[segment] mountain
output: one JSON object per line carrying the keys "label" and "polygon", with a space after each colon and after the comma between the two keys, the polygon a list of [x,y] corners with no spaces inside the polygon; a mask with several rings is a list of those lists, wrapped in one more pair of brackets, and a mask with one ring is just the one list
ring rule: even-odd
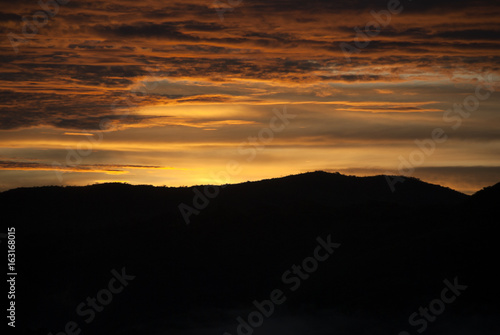
{"label": "mountain", "polygon": [[[386,176],[365,177],[345,176],[337,173],[313,172],[293,176],[214,188],[207,186],[177,188],[105,184],[82,187],[46,187],[17,189],[0,193],[3,232],[9,225],[16,228],[17,261],[22,271],[18,279],[19,328],[28,333],[59,332],[71,320],[77,321],[83,332],[96,334],[237,334],[238,316],[245,320],[256,307],[252,302],[269,300],[271,292],[280,289],[286,299],[254,334],[351,334],[415,333],[420,328],[408,323],[408,317],[441,296],[446,281],[468,287],[435,321],[427,321],[427,334],[497,334],[496,316],[499,309],[494,268],[498,254],[495,218],[490,217],[498,205],[499,184],[470,196],[412,178],[394,184],[393,193]],[[119,272],[123,268],[136,278],[88,323],[77,313],[77,306],[107,287],[114,269]],[[332,254],[315,266],[313,260],[319,245],[330,245]],[[310,272],[296,274],[294,265],[308,267]]]}
{"label": "mountain", "polygon": [[498,184],[488,187],[484,188],[481,190],[475,193],[472,198],[475,203],[486,203],[491,204],[495,202],[498,203],[500,202],[500,183],[496,183]]}

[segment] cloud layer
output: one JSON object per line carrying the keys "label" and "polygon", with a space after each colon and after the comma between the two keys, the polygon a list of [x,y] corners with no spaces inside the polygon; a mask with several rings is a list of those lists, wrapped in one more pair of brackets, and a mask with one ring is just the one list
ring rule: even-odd
{"label": "cloud layer", "polygon": [[[0,55],[2,62],[0,76],[0,154],[9,159],[2,161],[1,171],[41,170],[56,160],[65,166],[68,148],[75,150],[85,135],[69,135],[76,132],[104,138],[91,147],[95,153],[81,160],[90,170],[102,163],[99,173],[106,174],[111,165],[128,166],[155,166],[171,166],[170,160],[180,169],[206,165],[198,157],[220,158],[212,167],[223,166],[241,143],[267,126],[274,108],[285,105],[298,116],[285,132],[279,134],[260,158],[263,163],[241,178],[274,177],[275,172],[256,173],[266,163],[298,164],[291,174],[306,169],[340,169],[365,165],[397,168],[398,155],[409,155],[414,149],[414,140],[428,138],[435,127],[444,128],[451,139],[425,161],[423,165],[498,166],[500,118],[498,114],[500,66],[500,5],[486,1],[325,1],[321,0],[225,1],[188,0],[180,2],[151,0],[70,1],[63,5],[47,0],[47,6],[25,0],[3,4],[0,15]],[[443,117],[449,109],[462,104],[468,96],[476,95],[478,91],[489,98],[480,101],[480,106],[456,128]],[[176,183],[202,182],[204,170],[195,177],[175,176]],[[159,183],[149,170],[135,180]],[[375,149],[378,155],[368,162],[361,154],[363,147],[369,158]],[[338,155],[336,159],[320,159],[317,149],[327,156]],[[146,155],[158,151],[164,152],[164,159]],[[99,151],[119,159],[114,162],[99,155]],[[34,158],[43,160],[35,165],[21,163]],[[85,173],[83,165],[79,172],[73,168],[68,174]],[[8,160],[20,156],[19,166]],[[304,162],[297,162],[295,155],[305,156]],[[388,153],[398,147],[394,160]],[[174,172],[156,177],[169,179]],[[48,150],[42,159],[38,150]]]}

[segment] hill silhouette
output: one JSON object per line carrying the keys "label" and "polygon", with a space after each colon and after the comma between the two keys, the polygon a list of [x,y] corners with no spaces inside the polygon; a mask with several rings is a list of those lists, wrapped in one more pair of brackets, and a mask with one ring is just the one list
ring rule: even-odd
{"label": "hill silhouette", "polygon": [[[319,171],[280,178],[225,186],[200,209],[195,208],[193,188],[175,188],[120,184],[102,184],[83,187],[51,187],[21,188],[0,193],[3,232],[9,226],[17,227],[17,262],[22,270],[18,280],[19,328],[27,334],[57,332],[70,320],[79,321],[85,334],[213,334],[236,333],[237,316],[246,317],[252,310],[254,300],[264,301],[275,288],[286,292],[286,301],[254,334],[288,333],[293,334],[385,334],[406,331],[416,333],[416,328],[408,324],[408,316],[440,296],[446,279],[453,282],[454,277],[468,289],[434,321],[429,323],[426,334],[497,334],[498,297],[494,272],[498,251],[496,232],[500,183],[470,196],[409,177],[395,185],[395,193],[390,190],[386,176],[357,177]],[[77,305],[108,285],[111,270],[124,268],[137,277],[88,325],[74,312]],[[284,273],[313,254],[319,239],[329,238],[341,246],[292,292],[282,278]],[[188,226],[179,208],[180,203],[197,209]],[[204,185],[196,188],[203,194]]]}
{"label": "hill silhouette", "polygon": [[473,195],[474,202],[480,204],[481,202],[490,204],[495,203],[493,202],[499,203],[500,199],[500,182],[495,185],[484,188]]}

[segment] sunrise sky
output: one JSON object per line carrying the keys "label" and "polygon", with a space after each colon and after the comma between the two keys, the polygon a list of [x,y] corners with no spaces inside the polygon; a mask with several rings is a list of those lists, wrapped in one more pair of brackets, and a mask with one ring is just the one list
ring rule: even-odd
{"label": "sunrise sky", "polygon": [[[395,1],[201,0],[166,1],[150,0],[67,1],[52,2],[18,1],[2,2],[0,17],[2,66],[0,81],[0,191],[21,186],[58,185],[83,185],[110,181],[172,186],[222,183],[216,177],[232,166],[229,183],[270,178],[317,170],[336,171],[354,175],[404,174],[471,193],[500,181],[500,5],[494,1],[420,0]],[[288,115],[284,122],[275,115]]]}

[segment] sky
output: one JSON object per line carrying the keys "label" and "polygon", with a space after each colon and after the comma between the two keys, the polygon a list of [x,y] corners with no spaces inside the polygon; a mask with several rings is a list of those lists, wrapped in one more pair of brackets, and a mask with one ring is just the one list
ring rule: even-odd
{"label": "sky", "polygon": [[51,185],[84,185],[106,182],[176,186],[235,183],[321,170],[362,176],[384,174],[407,175],[469,193],[500,182],[500,4],[493,1],[427,0],[384,1],[322,0],[184,0],[30,1],[3,2],[0,11],[0,74],[0,191],[17,187]]}

